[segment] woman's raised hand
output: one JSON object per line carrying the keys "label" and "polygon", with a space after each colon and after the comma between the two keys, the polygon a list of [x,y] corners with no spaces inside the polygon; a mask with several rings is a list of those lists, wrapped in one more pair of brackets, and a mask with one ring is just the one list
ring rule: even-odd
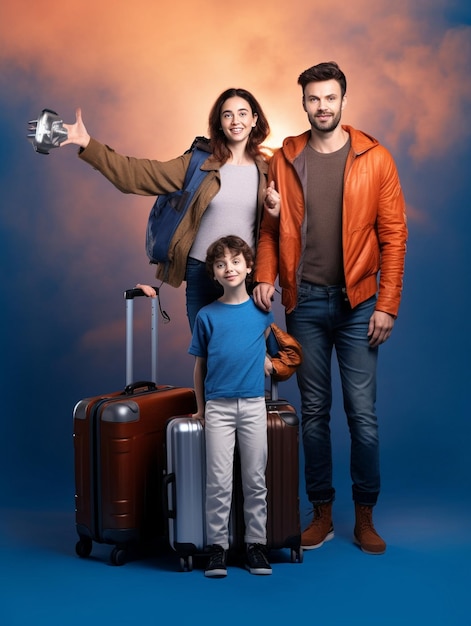
{"label": "woman's raised hand", "polygon": [[86,148],[90,140],[90,136],[87,131],[82,119],[81,109],[77,107],[76,112],[76,122],[73,124],[62,124],[68,133],[68,137],[65,141],[61,143],[61,147],[70,144],[74,144],[79,146],[83,148]]}

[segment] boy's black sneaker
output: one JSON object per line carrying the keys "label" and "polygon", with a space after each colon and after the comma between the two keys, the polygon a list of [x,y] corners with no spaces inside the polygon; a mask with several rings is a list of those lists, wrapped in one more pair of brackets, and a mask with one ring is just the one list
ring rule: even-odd
{"label": "boy's black sneaker", "polygon": [[260,575],[269,575],[273,573],[267,557],[267,550],[264,544],[248,544],[246,550],[246,568],[251,574]]}
{"label": "boy's black sneaker", "polygon": [[226,559],[226,552],[222,546],[216,545],[211,545],[208,549],[209,553],[209,557],[207,565],[204,573],[206,577],[210,577],[221,578],[227,576]]}

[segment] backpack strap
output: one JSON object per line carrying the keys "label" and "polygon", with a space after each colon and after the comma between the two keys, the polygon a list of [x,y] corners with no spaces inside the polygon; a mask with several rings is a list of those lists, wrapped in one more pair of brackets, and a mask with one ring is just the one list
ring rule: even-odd
{"label": "backpack strap", "polygon": [[208,172],[201,171],[201,167],[208,157],[208,152],[205,151],[195,146],[192,151],[190,162],[186,173],[183,188],[188,194],[189,199],[191,199]]}
{"label": "backpack strap", "polygon": [[210,141],[207,137],[203,136],[196,136],[191,145],[185,152],[185,154],[189,153],[193,151],[197,148],[211,154]]}

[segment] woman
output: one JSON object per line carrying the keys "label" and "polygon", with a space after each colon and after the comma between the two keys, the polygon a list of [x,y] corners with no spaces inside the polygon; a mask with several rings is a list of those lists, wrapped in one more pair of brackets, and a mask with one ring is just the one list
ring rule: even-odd
{"label": "woman", "polygon": [[[223,92],[214,103],[209,116],[209,134],[211,153],[201,167],[208,172],[193,199],[188,211],[179,225],[171,242],[169,253],[170,267],[157,266],[156,277],[175,287],[186,281],[187,314],[192,331],[198,309],[221,296],[220,287],[206,275],[205,264],[207,247],[217,238],[231,234],[240,236],[255,250],[264,205],[274,215],[279,211],[279,197],[272,184],[267,185],[268,158],[261,148],[270,131],[268,122],[258,102],[251,93],[244,89],[232,88]],[[76,111],[76,124],[63,126],[68,130],[68,139],[61,145],[74,144],[80,146],[79,157],[106,176],[121,192],[145,195],[159,195],[182,189],[191,154],[185,154],[166,162],[122,156],[89,136],[82,119],[81,110]]]}

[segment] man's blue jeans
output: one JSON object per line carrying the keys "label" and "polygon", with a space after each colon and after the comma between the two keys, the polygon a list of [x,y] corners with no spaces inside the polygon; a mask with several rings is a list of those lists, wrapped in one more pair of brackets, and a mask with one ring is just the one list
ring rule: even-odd
{"label": "man's blue jeans", "polygon": [[205,262],[189,257],[187,262],[185,278],[186,282],[186,300],[187,314],[191,330],[192,332],[197,314],[202,307],[212,302],[221,297],[223,290],[220,284],[211,278],[207,272]]}
{"label": "man's blue jeans", "polygon": [[358,504],[371,505],[376,504],[380,489],[378,425],[375,411],[376,391],[376,370],[378,349],[369,347],[367,333],[369,320],[374,311],[376,300],[376,295],[352,309],[346,300],[341,286],[325,287],[302,282],[298,291],[298,304],[294,311],[287,315],[287,329],[303,346],[303,362],[297,372],[298,385],[301,393],[302,433],[305,458],[305,479],[308,498],[314,504],[332,501],[335,496],[332,480],[332,456],[330,422],[330,413],[332,401],[331,366],[334,345],[339,366],[345,412],[347,417],[351,440],[350,468],[353,500]]}

